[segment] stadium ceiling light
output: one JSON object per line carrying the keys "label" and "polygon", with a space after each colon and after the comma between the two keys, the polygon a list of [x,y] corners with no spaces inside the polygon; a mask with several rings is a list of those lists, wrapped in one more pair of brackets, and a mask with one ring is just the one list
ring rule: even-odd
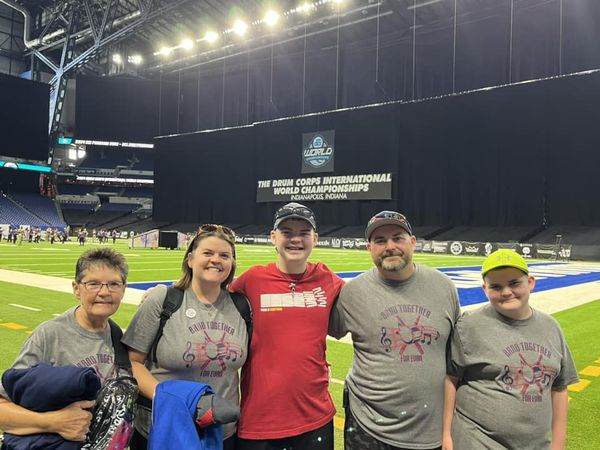
{"label": "stadium ceiling light", "polygon": [[143,59],[141,55],[139,54],[136,54],[128,56],[128,62],[135,65],[140,65],[143,61]]}
{"label": "stadium ceiling light", "polygon": [[213,43],[218,40],[219,36],[220,35],[216,32],[212,31],[207,31],[204,36],[204,40],[210,43]]}
{"label": "stadium ceiling light", "polygon": [[240,36],[243,36],[246,32],[248,28],[248,26],[244,21],[240,20],[236,20],[233,25],[233,31]]}
{"label": "stadium ceiling light", "polygon": [[185,39],[181,42],[180,47],[185,49],[187,50],[192,49],[194,44],[192,40],[190,39]]}
{"label": "stadium ceiling light", "polygon": [[167,56],[171,53],[173,49],[169,47],[164,46],[154,55],[160,55]]}
{"label": "stadium ceiling light", "polygon": [[278,21],[280,17],[278,13],[272,10],[269,10],[265,15],[263,19],[263,20],[267,25],[271,27],[275,25]]}
{"label": "stadium ceiling light", "polygon": [[112,59],[113,62],[117,64],[121,64],[123,61],[123,59],[121,55],[117,53],[115,54],[113,54]]}
{"label": "stadium ceiling light", "polygon": [[308,14],[312,11],[311,10],[316,8],[317,7],[313,4],[308,2],[306,2],[298,6],[296,10],[303,13]]}

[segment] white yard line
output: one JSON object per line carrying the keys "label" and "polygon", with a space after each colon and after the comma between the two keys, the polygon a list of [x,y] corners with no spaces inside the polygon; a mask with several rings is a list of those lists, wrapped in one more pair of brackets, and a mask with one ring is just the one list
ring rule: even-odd
{"label": "white yard line", "polygon": [[36,312],[40,312],[41,310],[41,309],[30,307],[22,305],[9,303],[8,305],[10,306]]}
{"label": "white yard line", "polygon": [[[600,282],[596,281],[572,286],[531,293],[530,304],[536,309],[551,314],[597,300],[600,296]],[[58,277],[0,269],[0,281],[53,290],[72,294],[71,280]],[[127,287],[123,302],[138,305],[145,290]],[[482,304],[464,306],[461,310],[466,311],[480,307]],[[342,342],[351,342],[348,336],[341,339]]]}
{"label": "white yard line", "polygon": [[[68,279],[44,275],[0,269],[0,281],[57,291],[73,294],[72,281]],[[123,303],[134,304],[138,305],[145,290],[127,288],[123,299]]]}

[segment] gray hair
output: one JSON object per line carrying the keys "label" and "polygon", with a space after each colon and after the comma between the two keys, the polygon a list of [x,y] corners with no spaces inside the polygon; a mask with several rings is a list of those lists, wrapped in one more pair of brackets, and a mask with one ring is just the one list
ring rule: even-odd
{"label": "gray hair", "polygon": [[76,282],[81,282],[87,271],[91,268],[97,266],[104,266],[108,268],[116,270],[120,273],[123,283],[126,283],[129,269],[125,256],[109,248],[96,248],[84,252],[79,258],[76,263],[75,278]]}

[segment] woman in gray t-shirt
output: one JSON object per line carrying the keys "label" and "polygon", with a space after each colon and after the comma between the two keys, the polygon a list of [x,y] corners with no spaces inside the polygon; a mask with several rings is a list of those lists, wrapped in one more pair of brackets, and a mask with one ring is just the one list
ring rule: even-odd
{"label": "woman in gray t-shirt", "polygon": [[[74,294],[79,304],[71,308],[61,315],[38,326],[24,344],[12,367],[16,369],[26,369],[40,362],[45,362],[55,366],[65,366],[90,367],[95,370],[102,383],[116,375],[115,356],[108,319],[118,310],[125,292],[128,272],[128,266],[123,255],[108,248],[95,248],[82,254],[76,264],[75,279],[72,284]],[[94,401],[79,401],[59,410],[44,412],[30,410],[13,403],[3,386],[0,386],[0,430],[20,436],[36,435],[43,433],[57,434],[68,441],[84,441],[93,415],[88,410],[94,405]]]}
{"label": "woman in gray t-shirt", "polygon": [[[235,244],[233,232],[229,228],[218,225],[203,225],[189,245],[182,263],[182,278],[173,286],[183,291],[183,303],[166,323],[156,349],[156,365],[149,351],[159,328],[160,316],[167,293],[167,286],[160,285],[149,291],[148,297],[136,313],[123,337],[123,343],[129,347],[134,373],[139,385],[141,394],[148,399],[153,399],[156,386],[164,380],[183,380],[194,381],[210,385],[217,394],[235,405],[239,405],[238,370],[246,361],[248,337],[245,323],[226,290],[235,273]],[[132,450],[145,449],[152,419],[151,410],[139,406],[136,421],[136,429],[131,445]],[[224,437],[224,449],[234,448],[236,423],[227,423],[223,425]]]}

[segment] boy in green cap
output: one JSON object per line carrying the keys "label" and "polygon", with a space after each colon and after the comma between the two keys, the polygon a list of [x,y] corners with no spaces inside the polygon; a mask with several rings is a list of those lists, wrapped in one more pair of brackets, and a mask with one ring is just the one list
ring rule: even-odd
{"label": "boy in green cap", "polygon": [[476,310],[462,314],[456,325],[451,343],[449,371],[446,384],[455,388],[446,395],[444,409],[443,450],[516,449],[520,450],[565,449],[568,401],[567,386],[579,380],[571,354],[559,325],[552,317],[529,307],[529,296],[536,283],[523,257],[511,250],[501,249],[491,254],[482,265],[483,289],[490,303]]}

